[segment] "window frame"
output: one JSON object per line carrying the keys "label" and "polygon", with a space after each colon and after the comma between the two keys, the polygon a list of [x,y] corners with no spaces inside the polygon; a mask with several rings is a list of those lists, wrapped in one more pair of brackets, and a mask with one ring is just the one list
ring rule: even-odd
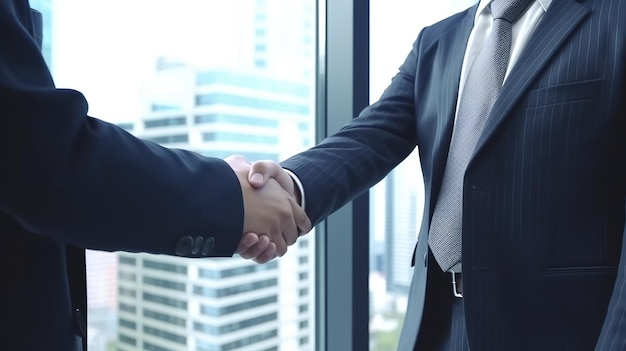
{"label": "window frame", "polygon": [[[331,215],[316,228],[316,344],[320,350],[369,350],[369,192],[366,192]],[[317,2],[318,40],[317,44],[316,133],[316,143],[338,130],[369,104],[369,18],[370,0],[328,0]]]}

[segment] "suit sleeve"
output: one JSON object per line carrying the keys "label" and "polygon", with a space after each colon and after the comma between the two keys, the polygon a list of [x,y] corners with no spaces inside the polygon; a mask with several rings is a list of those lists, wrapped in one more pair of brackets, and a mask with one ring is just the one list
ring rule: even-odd
{"label": "suit sleeve", "polygon": [[[622,246],[618,268],[617,278],[613,289],[613,293],[610,300],[607,313],[598,342],[596,346],[596,351],[620,351],[626,349],[626,195],[624,201],[624,228],[622,238]],[[625,126],[623,130],[626,134],[626,111],[622,108],[623,127]],[[622,178],[622,184],[623,190],[626,190],[626,179]],[[626,87],[626,71],[624,71],[622,80]],[[622,170],[626,165],[626,157],[622,162]],[[626,102],[626,93],[622,92],[623,97]],[[620,162],[616,162],[616,167],[619,167]],[[626,107],[626,104],[621,105]]]}
{"label": "suit sleeve", "polygon": [[302,182],[306,198],[306,213],[315,225],[342,206],[367,190],[383,178],[412,152],[416,145],[415,92],[415,78],[420,37],[417,39],[411,52],[378,101],[364,109],[357,117],[334,134],[326,138],[318,145],[280,163],[283,167],[293,172]]}
{"label": "suit sleeve", "polygon": [[241,237],[243,225],[243,203],[240,186],[235,174],[223,160],[203,157],[191,152],[169,149],[138,139],[116,126],[87,116],[88,106],[83,96],[77,91],[56,89],[36,43],[32,38],[28,8],[20,7],[20,1],[0,1],[0,162],[0,211],[11,215],[26,229],[36,234],[86,248],[169,254],[176,254],[176,244],[180,238],[212,238],[214,245],[209,256],[232,256]]}
{"label": "suit sleeve", "polygon": [[[605,320],[599,340],[596,347],[596,351],[620,351],[626,349],[626,225],[625,223],[620,260],[618,270],[618,274],[611,299],[609,304],[607,316]],[[626,199],[625,201],[625,212],[626,210]]]}

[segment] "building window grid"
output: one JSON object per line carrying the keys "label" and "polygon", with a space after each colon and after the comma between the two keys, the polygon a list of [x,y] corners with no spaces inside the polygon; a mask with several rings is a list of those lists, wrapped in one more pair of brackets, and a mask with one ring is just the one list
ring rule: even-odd
{"label": "building window grid", "polygon": [[136,312],[136,307],[132,305],[127,304],[122,302],[121,301],[118,305],[119,310],[125,312],[127,312],[131,314],[135,314]]}
{"label": "building window grid", "polygon": [[171,313],[163,313],[149,309],[144,309],[143,314],[144,318],[150,319],[170,324],[175,326],[186,327],[186,319],[172,315]]}
{"label": "building window grid", "polygon": [[201,268],[198,273],[200,278],[220,279],[239,276],[246,275],[257,272],[268,271],[275,270],[278,266],[278,262],[275,260],[267,263],[263,265],[254,264],[233,268],[228,269],[220,270],[205,268]]}
{"label": "building window grid", "polygon": [[143,268],[175,273],[187,274],[187,267],[182,265],[175,264],[144,259],[143,262]]}
{"label": "building window grid", "polygon": [[166,348],[144,341],[143,343],[143,347],[144,351],[171,351],[170,349]]}
{"label": "building window grid", "polygon": [[194,294],[205,297],[216,297],[216,298],[236,295],[252,291],[257,291],[264,288],[273,287],[278,285],[278,279],[274,278],[242,284],[235,285],[230,287],[215,289],[216,288],[207,287],[196,285],[193,289]]}
{"label": "building window grid", "polygon": [[137,341],[136,338],[132,337],[129,336],[122,333],[118,333],[118,338],[121,343],[135,346],[137,345]]}
{"label": "building window grid", "polygon": [[197,86],[205,86],[217,84],[235,86],[238,88],[243,88],[284,95],[290,97],[309,98],[311,90],[307,84],[289,82],[265,77],[256,79],[244,74],[234,72],[220,71],[208,71],[197,74]]}
{"label": "building window grid", "polygon": [[136,297],[136,290],[125,287],[121,285],[119,285],[118,288],[118,292],[119,296],[124,296],[134,298]]}
{"label": "building window grid", "polygon": [[300,103],[277,101],[272,101],[267,99],[247,96],[242,96],[225,93],[208,93],[206,94],[198,94],[196,97],[195,102],[197,106],[203,106],[220,104],[227,105],[231,105],[239,107],[244,107],[269,110],[273,112],[281,112],[298,114],[307,116],[310,108],[306,102]]}
{"label": "building window grid", "polygon": [[175,116],[177,117],[172,117],[156,119],[144,120],[144,128],[149,129],[154,128],[174,126],[181,126],[186,125],[187,121],[186,117],[182,116]]}
{"label": "building window grid", "polygon": [[188,134],[177,134],[175,135],[154,136],[152,137],[144,137],[145,140],[147,140],[160,144],[182,143],[186,143],[190,140]]}
{"label": "building window grid", "polygon": [[179,344],[187,344],[187,337],[180,335],[157,328],[149,326],[143,326],[143,333],[150,335]]}
{"label": "building window grid", "polygon": [[206,132],[202,134],[202,140],[206,142],[227,142],[250,143],[266,144],[273,145],[278,144],[279,140],[277,136],[269,135],[249,134],[226,132]]}
{"label": "building window grid", "polygon": [[135,265],[136,263],[136,258],[123,255],[120,255],[118,259],[118,261],[120,264],[127,265]]}
{"label": "building window grid", "polygon": [[206,114],[199,114],[194,116],[194,123],[197,124],[220,123],[229,124],[244,125],[247,127],[259,127],[278,128],[278,121],[273,118],[265,118],[254,116],[237,115],[233,114],[217,113],[208,113]]}
{"label": "building window grid", "polygon": [[249,309],[262,306],[274,304],[278,303],[278,299],[277,295],[272,295],[267,297],[266,297],[248,301],[223,307],[217,307],[206,305],[200,305],[200,311],[201,315],[209,316],[214,317],[227,315],[243,311]]}
{"label": "building window grid", "polygon": [[251,318],[224,325],[218,326],[206,324],[198,322],[194,322],[194,330],[200,332],[204,333],[208,335],[217,336],[239,331],[248,328],[273,321],[278,321],[278,313],[275,312]]}
{"label": "building window grid", "polygon": [[143,283],[146,285],[172,290],[179,291],[186,291],[186,284],[169,280],[161,279],[148,276],[143,276],[142,279]]}
{"label": "building window grid", "polygon": [[123,318],[119,318],[118,320],[119,326],[126,329],[130,329],[135,330],[136,328],[136,323],[132,321]]}
{"label": "building window grid", "polygon": [[144,292],[142,296],[144,301],[162,305],[176,308],[186,310],[188,306],[187,302],[182,300],[171,297]]}
{"label": "building window grid", "polygon": [[258,334],[257,334],[219,346],[213,343],[201,340],[196,341],[197,351],[230,351],[234,350],[258,343],[278,336],[278,331],[274,329]]}

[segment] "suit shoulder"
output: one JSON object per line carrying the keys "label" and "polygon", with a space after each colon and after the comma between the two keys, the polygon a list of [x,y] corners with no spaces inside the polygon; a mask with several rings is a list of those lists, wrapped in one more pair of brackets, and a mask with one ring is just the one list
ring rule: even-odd
{"label": "suit shoulder", "polygon": [[451,30],[458,29],[464,19],[468,16],[474,16],[476,9],[476,5],[475,5],[465,10],[460,12],[459,12],[437,22],[424,28],[421,33],[423,43],[428,43],[436,40],[443,34]]}

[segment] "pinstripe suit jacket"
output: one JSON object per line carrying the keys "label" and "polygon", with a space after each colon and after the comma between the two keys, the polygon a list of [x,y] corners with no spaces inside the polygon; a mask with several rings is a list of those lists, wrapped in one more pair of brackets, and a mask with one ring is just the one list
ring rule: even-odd
{"label": "pinstripe suit jacket", "polygon": [[[464,183],[463,256],[466,322],[471,350],[626,350],[626,254],[624,249],[626,188],[626,3],[620,0],[554,0],[503,87],[466,172]],[[422,30],[404,64],[378,102],[365,109],[356,119],[318,145],[281,163],[303,181],[309,217],[316,223],[379,181],[418,146],[425,185],[425,209],[415,254],[415,270],[399,350],[412,350],[424,315],[425,303],[437,307],[442,297],[431,293],[427,258],[427,234],[432,213],[439,191],[452,131],[463,54],[476,11],[474,7]]]}

